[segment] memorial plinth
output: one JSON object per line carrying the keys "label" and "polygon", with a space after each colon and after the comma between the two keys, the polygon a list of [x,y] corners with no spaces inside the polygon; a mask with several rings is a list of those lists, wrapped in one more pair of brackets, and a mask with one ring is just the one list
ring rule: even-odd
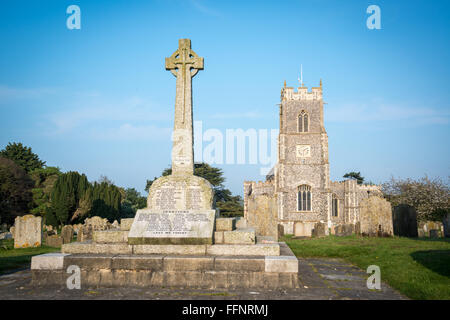
{"label": "memorial plinth", "polygon": [[131,229],[128,235],[128,244],[212,244],[215,214],[215,210],[167,210],[159,212],[151,209],[142,209],[137,213]]}

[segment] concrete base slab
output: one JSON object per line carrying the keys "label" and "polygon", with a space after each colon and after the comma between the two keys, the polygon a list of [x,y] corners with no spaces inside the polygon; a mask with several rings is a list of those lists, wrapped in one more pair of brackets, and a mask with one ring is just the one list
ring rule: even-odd
{"label": "concrete base slab", "polygon": [[68,254],[60,253],[48,253],[46,254],[39,255],[37,256],[33,256],[31,262],[31,269],[35,269],[56,270],[63,269],[64,257],[68,256]]}

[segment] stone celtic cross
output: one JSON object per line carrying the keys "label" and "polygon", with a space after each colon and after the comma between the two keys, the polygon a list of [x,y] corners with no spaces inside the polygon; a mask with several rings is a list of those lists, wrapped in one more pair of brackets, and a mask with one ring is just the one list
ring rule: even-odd
{"label": "stone celtic cross", "polygon": [[191,43],[190,39],[179,39],[179,47],[170,57],[165,59],[165,64],[166,70],[170,70],[173,75],[177,78],[176,85],[175,118],[174,123],[172,155],[172,174],[193,174],[194,166],[193,141],[193,123],[192,100],[192,78],[196,75],[199,70],[203,70],[204,63],[203,58],[199,57],[191,48]]}

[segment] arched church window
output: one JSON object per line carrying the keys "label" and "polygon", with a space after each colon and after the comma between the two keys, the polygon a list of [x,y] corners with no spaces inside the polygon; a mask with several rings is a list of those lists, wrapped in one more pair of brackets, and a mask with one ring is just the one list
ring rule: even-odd
{"label": "arched church window", "polygon": [[298,193],[297,197],[298,197],[297,201],[298,205],[298,211],[311,211],[311,187],[307,185],[302,185],[298,187]]}
{"label": "arched church window", "polygon": [[302,111],[300,115],[298,117],[298,132],[308,132],[309,130],[309,118],[308,114],[304,111]]}
{"label": "arched church window", "polygon": [[332,216],[337,217],[338,215],[339,208],[338,205],[339,205],[339,201],[334,193],[332,196]]}

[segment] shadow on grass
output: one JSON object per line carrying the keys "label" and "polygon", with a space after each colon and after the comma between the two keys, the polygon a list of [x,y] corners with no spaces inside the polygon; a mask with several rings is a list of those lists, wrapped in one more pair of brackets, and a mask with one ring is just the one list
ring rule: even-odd
{"label": "shadow on grass", "polygon": [[14,256],[4,257],[0,257],[0,275],[7,273],[8,273],[13,270],[27,268],[30,266],[31,261],[32,257],[36,254],[31,254],[29,255]]}
{"label": "shadow on grass", "polygon": [[442,237],[438,238],[420,237],[416,237],[418,238],[409,238],[409,239],[418,241],[431,242],[445,242],[450,244],[450,238],[446,238]]}
{"label": "shadow on grass", "polygon": [[425,251],[417,251],[410,254],[413,259],[422,265],[430,270],[439,274],[450,278],[450,267],[449,269],[450,261],[450,250],[429,250]]}

